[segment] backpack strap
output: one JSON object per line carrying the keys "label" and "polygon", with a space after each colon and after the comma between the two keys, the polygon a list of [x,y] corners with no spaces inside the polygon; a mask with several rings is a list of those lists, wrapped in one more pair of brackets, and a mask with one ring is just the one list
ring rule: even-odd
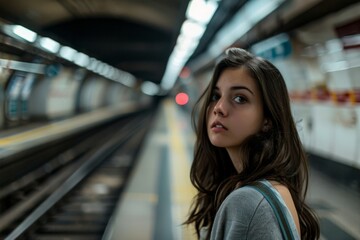
{"label": "backpack strap", "polygon": [[278,198],[272,190],[265,184],[261,182],[255,182],[248,185],[246,185],[253,188],[256,190],[261,193],[268,202],[272,208],[279,224],[280,226],[281,232],[284,240],[293,240],[295,239],[292,233],[292,231],[286,216],[284,212],[284,210],[280,203]]}

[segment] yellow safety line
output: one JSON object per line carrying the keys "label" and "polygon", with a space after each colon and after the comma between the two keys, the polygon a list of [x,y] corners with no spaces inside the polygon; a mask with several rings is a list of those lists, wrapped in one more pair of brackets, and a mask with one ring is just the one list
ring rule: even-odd
{"label": "yellow safety line", "polygon": [[125,192],[124,197],[128,199],[133,201],[137,201],[141,200],[142,201],[146,201],[155,204],[158,202],[158,195],[153,193],[149,193],[135,192]]}
{"label": "yellow safety line", "polygon": [[[105,108],[92,112],[80,115],[74,118],[69,119],[58,122],[57,123],[53,123],[30,130],[2,138],[0,138],[0,147],[5,147],[13,145],[20,144],[25,142],[37,140],[43,138],[47,138],[51,136],[55,136],[59,134],[63,134],[69,131],[86,126],[119,114],[119,108]],[[124,110],[129,106],[121,108]]]}
{"label": "yellow safety line", "polygon": [[195,233],[193,229],[181,224],[186,220],[192,200],[196,193],[195,189],[190,182],[190,175],[189,177],[190,168],[188,156],[186,153],[185,139],[182,135],[184,134],[180,131],[179,120],[176,116],[176,110],[174,104],[168,100],[164,102],[166,120],[170,139],[171,167],[172,185],[172,201],[176,211],[174,212],[176,223],[181,229],[182,238],[187,240],[192,239],[196,239]]}

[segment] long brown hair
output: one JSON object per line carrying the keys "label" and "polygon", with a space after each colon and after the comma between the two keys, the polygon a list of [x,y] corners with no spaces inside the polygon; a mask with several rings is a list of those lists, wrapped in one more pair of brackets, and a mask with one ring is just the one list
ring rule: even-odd
{"label": "long brown hair", "polygon": [[[267,60],[257,57],[242,49],[236,48],[231,48],[226,51],[225,56],[215,67],[212,79],[210,83],[195,105],[192,116],[193,123],[197,138],[194,151],[194,158],[191,168],[190,176],[192,184],[197,188],[198,192],[194,199],[186,224],[195,224],[195,228],[199,237],[201,227],[209,227],[207,239],[211,238],[210,233],[216,212],[228,194],[237,188],[261,179],[274,180],[286,186],[291,194],[299,217],[302,239],[318,239],[320,232],[317,218],[305,202],[308,183],[308,174],[307,157],[302,145],[291,113],[289,97],[283,77],[277,68]],[[244,68],[257,83],[262,96],[264,116],[271,122],[271,129],[248,137],[242,144],[239,150],[241,154],[243,169],[240,173],[237,173],[226,150],[212,145],[207,134],[207,110],[217,82],[223,71],[229,68]]]}

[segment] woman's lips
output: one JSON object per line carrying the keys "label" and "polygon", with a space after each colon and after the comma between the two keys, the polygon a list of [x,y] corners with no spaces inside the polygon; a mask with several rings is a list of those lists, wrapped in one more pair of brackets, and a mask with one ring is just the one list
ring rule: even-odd
{"label": "woman's lips", "polygon": [[217,121],[216,121],[211,125],[211,129],[214,130],[220,131],[223,130],[227,130],[227,129],[221,122]]}

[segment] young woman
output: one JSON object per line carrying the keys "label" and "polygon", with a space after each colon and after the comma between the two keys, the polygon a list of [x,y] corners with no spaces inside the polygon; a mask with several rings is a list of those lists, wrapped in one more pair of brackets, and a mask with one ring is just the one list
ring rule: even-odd
{"label": "young woman", "polygon": [[305,203],[308,180],[307,158],[299,138],[292,115],[286,86],[281,74],[275,66],[268,61],[254,56],[245,50],[237,48],[231,48],[226,51],[225,57],[216,65],[211,82],[196,104],[193,113],[193,122],[197,137],[194,158],[191,169],[191,181],[198,191],[193,203],[189,217],[185,223],[194,224],[199,239],[282,239],[280,228],[273,210],[262,194],[248,186],[255,182],[261,182],[268,186],[277,196],[282,205],[292,233],[295,239],[318,239],[320,234],[317,219]]}

